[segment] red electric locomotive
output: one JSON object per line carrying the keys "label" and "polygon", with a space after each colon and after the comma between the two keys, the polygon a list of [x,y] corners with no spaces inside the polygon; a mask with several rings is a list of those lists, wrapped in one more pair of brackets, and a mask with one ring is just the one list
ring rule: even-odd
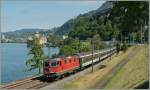
{"label": "red electric locomotive", "polygon": [[44,63],[44,67],[43,70],[44,68],[43,72],[44,70],[44,75],[48,76],[46,77],[56,78],[60,77],[71,72],[76,71],[74,70],[79,70],[80,68],[80,61],[78,56],[68,56],[70,57],[57,58],[49,60],[48,61]]}

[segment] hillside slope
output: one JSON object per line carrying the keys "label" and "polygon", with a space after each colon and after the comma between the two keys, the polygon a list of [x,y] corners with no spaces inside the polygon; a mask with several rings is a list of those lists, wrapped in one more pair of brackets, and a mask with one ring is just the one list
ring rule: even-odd
{"label": "hillside slope", "polygon": [[119,69],[119,71],[114,75],[110,81],[106,82],[107,83],[105,87],[104,85],[104,88],[109,89],[121,89],[130,88],[134,88],[148,79],[148,51],[146,46],[132,46],[134,47],[130,47],[125,53],[121,52],[119,55],[115,56],[112,57],[112,60],[108,61],[109,62],[104,62],[102,65],[106,66],[97,70],[96,70],[92,73],[87,74],[80,78],[70,83],[65,85],[64,88],[65,89],[87,89],[102,88],[100,87],[99,87],[101,82],[102,83],[105,82],[106,78],[104,77],[111,77],[112,73],[109,72],[115,72],[113,71],[112,71],[114,67],[119,66],[117,65],[121,62],[125,62],[124,61],[126,57],[127,59],[130,54],[138,50],[139,52],[136,53],[136,55],[130,58],[129,62]]}

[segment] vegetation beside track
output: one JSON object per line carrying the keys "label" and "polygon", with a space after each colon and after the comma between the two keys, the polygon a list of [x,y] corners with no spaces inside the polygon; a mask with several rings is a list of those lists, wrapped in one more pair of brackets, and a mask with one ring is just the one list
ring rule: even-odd
{"label": "vegetation beside track", "polygon": [[122,52],[118,55],[117,56],[113,56],[112,60],[108,62],[107,62],[104,64],[106,67],[102,69],[97,70],[92,73],[86,74],[88,75],[83,76],[80,78],[76,80],[71,83],[65,85],[64,88],[66,89],[71,88],[75,88],[86,89],[95,88],[99,82],[100,81],[107,75],[109,74],[109,73],[112,69],[114,67],[125,58],[132,52],[133,52],[133,51],[136,47],[134,46],[132,47],[131,47],[127,50],[128,51],[124,53]]}
{"label": "vegetation beside track", "polygon": [[132,60],[127,63],[124,67],[123,66],[119,72],[118,70],[118,72],[107,84],[105,88],[108,89],[112,88],[114,89],[118,88],[117,89],[125,88],[124,89],[130,88],[134,88],[137,87],[148,80],[148,46],[144,45],[146,46],[142,45],[144,46],[137,46],[137,47],[139,50],[137,55],[132,57]]}

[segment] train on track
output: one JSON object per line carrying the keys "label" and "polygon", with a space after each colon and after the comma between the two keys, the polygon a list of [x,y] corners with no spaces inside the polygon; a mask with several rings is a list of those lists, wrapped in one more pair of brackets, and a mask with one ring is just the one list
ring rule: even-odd
{"label": "train on track", "polygon": [[72,73],[85,69],[87,67],[92,66],[90,65],[95,64],[101,61],[110,56],[116,52],[116,47],[112,47],[110,48],[104,49],[102,50],[94,51],[93,55],[92,53],[82,54],[76,55],[65,57],[58,58],[47,60],[48,61],[44,62],[43,69],[44,76],[45,76],[50,79],[59,78],[65,77],[64,76],[69,74]]}

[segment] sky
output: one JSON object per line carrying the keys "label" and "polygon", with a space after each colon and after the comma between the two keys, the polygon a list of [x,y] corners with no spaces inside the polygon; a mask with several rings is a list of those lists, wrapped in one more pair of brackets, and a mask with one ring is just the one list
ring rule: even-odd
{"label": "sky", "polygon": [[74,18],[80,14],[83,14],[88,12],[92,10],[95,10],[101,6],[105,1],[60,1],[40,0],[2,0],[1,3],[1,31],[4,32],[19,30],[25,28],[34,28],[47,29],[51,29],[51,28],[60,26],[68,20],[72,18]]}

